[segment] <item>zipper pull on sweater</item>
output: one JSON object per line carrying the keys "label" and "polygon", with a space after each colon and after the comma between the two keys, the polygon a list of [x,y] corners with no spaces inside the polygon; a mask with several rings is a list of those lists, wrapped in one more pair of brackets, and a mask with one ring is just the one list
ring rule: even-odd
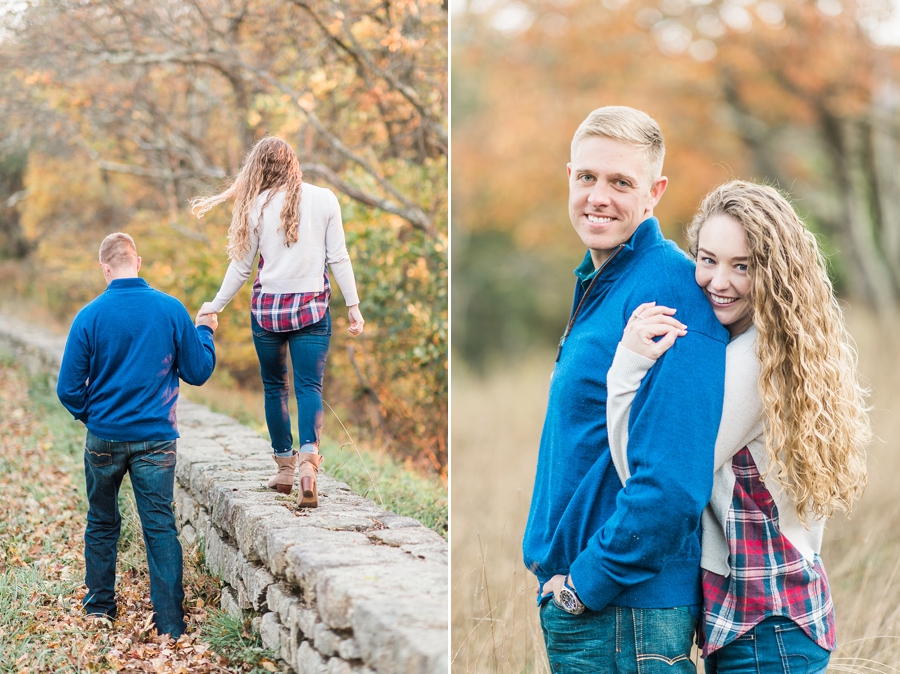
{"label": "zipper pull on sweater", "polygon": [[624,248],[625,244],[620,244],[604,262],[597,269],[590,283],[584,293],[575,310],[559,343],[555,362],[559,362],[563,346],[567,338],[570,333],[575,320],[586,298],[605,267],[613,260],[620,251]]}
{"label": "zipper pull on sweater", "polygon": [[564,344],[566,339],[566,335],[564,334],[560,339],[556,356],[555,362],[558,362],[560,358],[562,350]]}

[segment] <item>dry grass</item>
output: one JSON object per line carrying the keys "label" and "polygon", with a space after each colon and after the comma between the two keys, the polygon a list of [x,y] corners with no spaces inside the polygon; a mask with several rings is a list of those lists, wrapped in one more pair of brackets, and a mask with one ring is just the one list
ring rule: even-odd
{"label": "dry grass", "polygon": [[530,501],[539,439],[553,361],[551,356],[520,362],[514,370],[498,372],[487,380],[475,380],[454,367],[451,400],[453,418],[451,436],[452,526],[451,543],[452,671],[548,672],[543,656],[543,644],[535,608],[536,579],[523,566],[520,544]]}
{"label": "dry grass", "polygon": [[[522,564],[520,544],[528,509],[550,374],[553,366],[552,354],[542,354],[478,380],[454,366],[452,393],[452,668],[454,672],[548,672],[534,601],[536,582]],[[869,450],[869,487],[851,518],[835,518],[829,525],[822,555],[829,572],[837,613],[839,647],[833,655],[828,672],[900,673],[900,503],[895,485],[900,465],[900,340],[882,335],[869,315],[848,311],[848,319],[860,352],[860,368],[873,390],[873,423],[878,439]]]}

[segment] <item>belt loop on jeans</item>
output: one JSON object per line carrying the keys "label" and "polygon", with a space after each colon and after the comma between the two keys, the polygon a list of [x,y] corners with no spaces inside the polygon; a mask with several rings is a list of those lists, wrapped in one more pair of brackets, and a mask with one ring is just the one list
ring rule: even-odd
{"label": "belt loop on jeans", "polygon": [[630,608],[634,632],[634,641],[636,645],[636,654],[644,654],[643,639],[643,619],[644,617],[642,609]]}
{"label": "belt loop on jeans", "polygon": [[619,653],[622,651],[622,607],[615,607],[616,627],[615,631],[616,637],[616,652]]}

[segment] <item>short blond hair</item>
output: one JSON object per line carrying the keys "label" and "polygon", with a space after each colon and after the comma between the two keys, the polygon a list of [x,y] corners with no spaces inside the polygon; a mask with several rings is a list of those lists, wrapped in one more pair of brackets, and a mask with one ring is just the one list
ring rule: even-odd
{"label": "short blond hair", "polygon": [[650,182],[656,181],[662,174],[662,169],[665,153],[665,146],[662,132],[656,121],[644,112],[625,106],[606,106],[593,110],[576,130],[571,145],[571,152],[573,156],[577,145],[584,138],[595,136],[608,138],[638,147],[645,153],[645,164]]}
{"label": "short blond hair", "polygon": [[106,264],[113,268],[117,268],[125,264],[137,259],[136,245],[132,237],[125,233],[117,232],[109,235],[102,241],[99,251],[99,259],[102,264]]}

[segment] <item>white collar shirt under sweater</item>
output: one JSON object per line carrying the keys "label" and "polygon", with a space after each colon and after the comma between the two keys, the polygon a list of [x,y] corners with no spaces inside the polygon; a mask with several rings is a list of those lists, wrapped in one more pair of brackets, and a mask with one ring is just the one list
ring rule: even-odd
{"label": "white collar shirt under sweater", "polygon": [[262,294],[284,294],[322,292],[324,288],[324,271],[327,263],[349,307],[358,304],[359,300],[351,261],[346,247],[339,202],[331,190],[303,182],[300,205],[300,222],[297,241],[289,247],[284,244],[284,232],[281,228],[281,215],[286,193],[280,189],[266,206],[260,219],[260,210],[268,194],[268,190],[259,195],[250,210],[250,250],[240,259],[232,260],[218,293],[213,301],[213,309],[220,312],[238,292],[252,272],[253,263],[258,251],[266,261],[260,275]]}
{"label": "white collar shirt under sweater", "polygon": [[[765,475],[770,463],[765,449],[762,401],[758,389],[760,365],[755,350],[757,331],[752,325],[747,331],[731,340],[726,350],[725,390],[722,415],[715,448],[715,470],[711,500],[702,517],[701,567],[723,576],[730,576],[729,553],[725,525],[732,502],[735,480],[731,460],[744,446],[748,448],[761,475]],[[612,459],[625,489],[630,473],[627,454],[628,427],[631,405],[644,377],[656,361],[630,351],[620,344],[608,374],[607,422]],[[808,529],[800,523],[795,504],[778,480],[773,477],[766,480],[766,486],[777,507],[779,529],[792,545],[811,563],[820,551],[824,529],[824,520],[812,520]],[[703,395],[697,391],[685,391],[685,395]]]}

